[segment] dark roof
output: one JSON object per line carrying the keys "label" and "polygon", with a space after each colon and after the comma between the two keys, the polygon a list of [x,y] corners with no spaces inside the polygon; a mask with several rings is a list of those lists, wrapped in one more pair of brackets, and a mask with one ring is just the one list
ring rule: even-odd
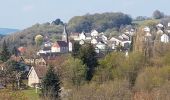
{"label": "dark roof", "polygon": [[47,66],[35,66],[34,69],[36,73],[39,78],[43,78],[45,75],[47,71]]}
{"label": "dark roof", "polygon": [[41,53],[40,52],[40,56],[44,58],[45,60],[49,59],[47,60],[54,59],[55,59],[59,56],[63,54],[64,53],[52,52],[50,53],[45,53],[47,54]]}
{"label": "dark roof", "polygon": [[51,47],[49,46],[47,47],[43,47],[43,50],[46,51],[51,50]]}
{"label": "dark roof", "polygon": [[87,37],[91,37],[91,34],[89,33],[85,33],[86,38]]}
{"label": "dark roof", "polygon": [[103,42],[103,39],[100,37],[96,39],[98,42]]}
{"label": "dark roof", "polygon": [[57,41],[57,44],[61,47],[67,47],[69,45],[64,41]]}

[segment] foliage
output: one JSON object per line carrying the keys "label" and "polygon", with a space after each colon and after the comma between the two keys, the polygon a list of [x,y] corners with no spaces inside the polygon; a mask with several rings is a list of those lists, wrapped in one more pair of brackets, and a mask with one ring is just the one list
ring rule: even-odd
{"label": "foliage", "polygon": [[8,47],[6,43],[6,41],[3,42],[2,51],[0,53],[0,59],[2,62],[6,62],[10,57],[11,54],[10,53],[8,49]]}
{"label": "foliage", "polygon": [[73,83],[73,85],[79,86],[84,82],[85,78],[86,74],[85,76],[86,72],[86,68],[85,70],[86,66],[84,65],[83,65],[82,61],[76,58],[70,57],[69,58],[69,59],[64,62],[64,66],[62,68],[64,67],[65,71],[66,74],[64,76],[65,80],[69,81],[69,82]]}
{"label": "foliage", "polygon": [[93,82],[94,83],[87,84],[82,86],[78,89],[73,89],[71,94],[68,96],[69,100],[131,100],[132,98],[132,93],[129,89],[128,86],[128,82],[125,80],[122,81],[118,80],[116,81],[112,81],[106,82],[102,84],[97,84]]}
{"label": "foliage", "polygon": [[40,46],[42,44],[43,40],[43,36],[42,35],[38,35],[36,36],[35,37],[35,41],[37,46]]}
{"label": "foliage", "polygon": [[107,30],[108,29],[114,28],[118,28],[122,25],[127,25],[131,24],[132,19],[127,15],[122,13],[105,13],[101,14],[95,14],[91,15],[89,14],[82,16],[78,16],[74,17],[69,21],[68,26],[71,32],[83,32],[81,31],[89,32],[93,29],[95,29],[99,31],[99,32],[103,32]]}
{"label": "foliage", "polygon": [[61,83],[59,77],[55,72],[53,67],[50,66],[44,78],[43,79],[42,84],[41,95],[43,98],[46,97],[50,98],[51,100],[55,100],[60,97],[61,88],[60,85]]}
{"label": "foliage", "polygon": [[73,45],[72,56],[74,57],[78,57],[79,55],[79,53],[81,46],[79,43],[80,42],[74,42]]}
{"label": "foliage", "polygon": [[112,53],[106,56],[105,58],[100,60],[100,66],[99,66],[95,75],[94,80],[99,82],[102,83],[106,81],[118,79],[127,79],[129,80],[129,84],[133,87],[133,86],[135,83],[137,75],[140,70],[144,66],[144,62],[143,57],[140,53],[130,53],[128,57],[124,56],[126,55],[120,52],[112,52]]}
{"label": "foliage", "polygon": [[149,67],[144,69],[144,71],[138,75],[140,76],[137,77],[137,81],[135,85],[135,86],[137,90],[144,90],[151,91],[155,88],[162,86],[163,86],[164,83],[169,80],[170,72],[170,67],[168,66],[164,66],[166,67],[158,68],[157,67],[149,68]]}
{"label": "foliage", "polygon": [[12,84],[12,90],[16,90],[21,88],[23,76],[25,71],[25,65],[22,64],[22,63],[14,61],[15,60],[7,60],[9,61],[5,62],[5,67],[4,65],[5,69],[1,72],[3,73],[3,78],[4,78],[3,82],[5,85],[6,87],[8,84]]}
{"label": "foliage", "polygon": [[52,24],[57,25],[64,25],[64,23],[60,20],[62,19],[56,19],[56,20],[52,22]]}
{"label": "foliage", "polygon": [[155,10],[153,13],[153,18],[156,19],[160,19],[164,17],[164,13],[159,11],[160,10]]}
{"label": "foliage", "polygon": [[8,90],[0,90],[0,98],[3,100],[28,100],[28,99],[25,95],[25,94],[19,91],[15,91],[15,92]]}
{"label": "foliage", "polygon": [[82,61],[84,65],[85,64],[87,66],[86,71],[87,69],[86,73],[87,71],[86,76],[86,80],[90,81],[92,79],[94,72],[96,66],[97,68],[98,62],[96,57],[96,53],[94,48],[92,44],[87,44],[83,45],[80,49],[79,53],[79,57]]}
{"label": "foliage", "polygon": [[4,40],[8,41],[9,43],[10,51],[14,46],[17,47],[22,46],[26,47],[30,45],[35,45],[35,40],[34,42],[35,36],[40,34],[45,37],[48,36],[46,37],[52,38],[53,33],[54,34],[58,34],[56,35],[60,36],[63,30],[63,26],[61,25],[56,25],[44,23],[45,24],[36,24],[28,28],[18,32],[5,36],[4,38],[0,40],[0,44],[2,44]]}

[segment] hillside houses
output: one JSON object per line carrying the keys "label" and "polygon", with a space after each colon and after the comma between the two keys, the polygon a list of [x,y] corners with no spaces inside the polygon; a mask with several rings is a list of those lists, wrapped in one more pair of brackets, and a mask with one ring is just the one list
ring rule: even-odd
{"label": "hillside houses", "polygon": [[58,53],[67,53],[72,51],[72,44],[69,40],[68,38],[68,34],[66,30],[66,26],[64,26],[64,30],[62,36],[62,40],[59,40],[55,42],[51,42],[50,40],[46,41],[42,46],[42,47],[37,53],[37,55],[48,55],[48,54],[52,55]]}
{"label": "hillside houses", "polygon": [[87,33],[83,31],[80,33],[70,33],[70,35],[68,35],[65,25],[64,28],[62,36],[62,39],[54,42],[53,43],[50,39],[46,38],[46,40],[41,47],[41,48],[37,53],[37,55],[42,56],[53,56],[55,59],[55,56],[57,56],[61,54],[66,54],[64,53],[72,52],[73,46],[73,42],[78,41],[80,45],[84,45],[86,43],[91,43],[94,47],[97,53],[103,52],[106,51],[112,51],[116,50],[117,47],[120,46],[124,48],[124,50],[129,50],[131,42],[131,39],[134,33],[134,29],[127,30],[123,33],[118,36],[108,37],[102,31],[101,33],[96,30],[92,30],[92,31]]}
{"label": "hillside houses", "polygon": [[107,47],[107,49],[111,48],[109,49],[114,50],[116,49],[116,46],[121,45],[123,47],[125,47],[125,49],[129,49],[131,42],[131,38],[133,33],[134,35],[134,30],[130,30],[130,31],[127,30],[123,33],[118,36],[113,37],[109,37],[105,36],[106,35],[102,32],[100,33],[96,30],[92,30],[91,33],[87,33],[83,32],[78,34],[80,35],[76,36],[71,36],[75,34],[71,34],[70,38],[71,37],[72,37],[74,41],[80,41],[78,42],[82,45],[86,43],[86,42],[89,43],[93,44],[96,49],[97,52],[99,48],[99,50],[105,50]]}
{"label": "hillside houses", "polygon": [[170,27],[170,23],[169,23],[166,25],[164,25],[160,23],[159,22],[156,26],[156,30],[157,28],[156,33],[153,33],[149,27],[147,25],[144,29],[143,27],[143,31],[145,32],[145,41],[147,37],[147,41],[149,38],[150,41],[159,42],[165,43],[169,43],[170,35],[170,29],[169,31]]}

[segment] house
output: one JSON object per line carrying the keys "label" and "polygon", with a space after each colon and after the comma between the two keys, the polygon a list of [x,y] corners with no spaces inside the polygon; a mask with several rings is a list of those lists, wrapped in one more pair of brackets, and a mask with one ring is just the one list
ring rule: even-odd
{"label": "house", "polygon": [[165,26],[164,25],[160,23],[155,26],[159,29],[161,29]]}
{"label": "house", "polygon": [[42,79],[45,75],[47,71],[47,67],[45,66],[36,66],[34,67],[32,66],[27,76],[28,78],[28,86],[33,87],[35,87],[35,85],[40,85],[42,81]]}
{"label": "house", "polygon": [[143,30],[146,32],[150,32],[150,28],[146,26]]}
{"label": "house", "polygon": [[52,52],[51,51],[51,46],[45,46],[37,52],[37,55],[41,54],[39,53],[44,53],[44,54]]}
{"label": "house", "polygon": [[52,46],[52,42],[50,41],[46,41],[45,43],[44,41],[44,46],[47,47],[51,47]]}
{"label": "house", "polygon": [[20,54],[24,54],[26,52],[26,48],[24,47],[19,47],[18,50]]}
{"label": "house", "polygon": [[38,58],[24,59],[24,61],[25,63],[31,65],[46,65],[46,62],[44,58],[42,57]]}
{"label": "house", "polygon": [[122,39],[118,37],[112,37],[110,40],[110,42],[113,42],[115,44],[113,45],[114,47],[120,45],[126,48],[130,48],[129,47],[131,43],[132,42],[126,39]]}
{"label": "house", "polygon": [[99,34],[98,38],[101,38],[103,42],[106,42],[108,39],[104,34],[103,32]]}
{"label": "house", "polygon": [[167,26],[166,32],[167,31],[169,34],[170,32],[170,21]]}
{"label": "house", "polygon": [[96,30],[92,30],[91,33],[91,37],[95,37],[99,35],[98,31]]}
{"label": "house", "polygon": [[85,40],[86,38],[85,32],[83,32],[79,34],[79,40]]}
{"label": "house", "polygon": [[87,40],[91,40],[92,38],[90,33],[85,33],[86,39]]}
{"label": "house", "polygon": [[79,34],[81,33],[71,33],[70,36],[70,38],[76,41],[81,40],[79,38]]}
{"label": "house", "polygon": [[63,53],[67,53],[69,49],[68,46],[68,44],[64,41],[56,41],[52,46],[51,48],[51,52],[56,52]]}
{"label": "house", "polygon": [[105,44],[101,42],[100,42],[96,44],[96,47],[100,49],[101,50],[105,50],[106,48],[106,44]]}
{"label": "house", "polygon": [[169,43],[169,36],[167,34],[163,34],[161,37],[161,42],[165,43]]}
{"label": "house", "polygon": [[91,41],[92,44],[97,44],[98,42],[96,38],[93,38]]}

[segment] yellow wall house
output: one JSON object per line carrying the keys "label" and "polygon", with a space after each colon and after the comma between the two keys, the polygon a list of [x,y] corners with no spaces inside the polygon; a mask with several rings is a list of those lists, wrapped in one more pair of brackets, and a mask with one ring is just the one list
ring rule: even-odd
{"label": "yellow wall house", "polygon": [[29,72],[27,78],[28,76],[28,86],[32,87],[39,86],[41,83],[42,78],[44,77],[47,71],[47,67],[45,66],[34,66],[36,67],[32,66]]}

